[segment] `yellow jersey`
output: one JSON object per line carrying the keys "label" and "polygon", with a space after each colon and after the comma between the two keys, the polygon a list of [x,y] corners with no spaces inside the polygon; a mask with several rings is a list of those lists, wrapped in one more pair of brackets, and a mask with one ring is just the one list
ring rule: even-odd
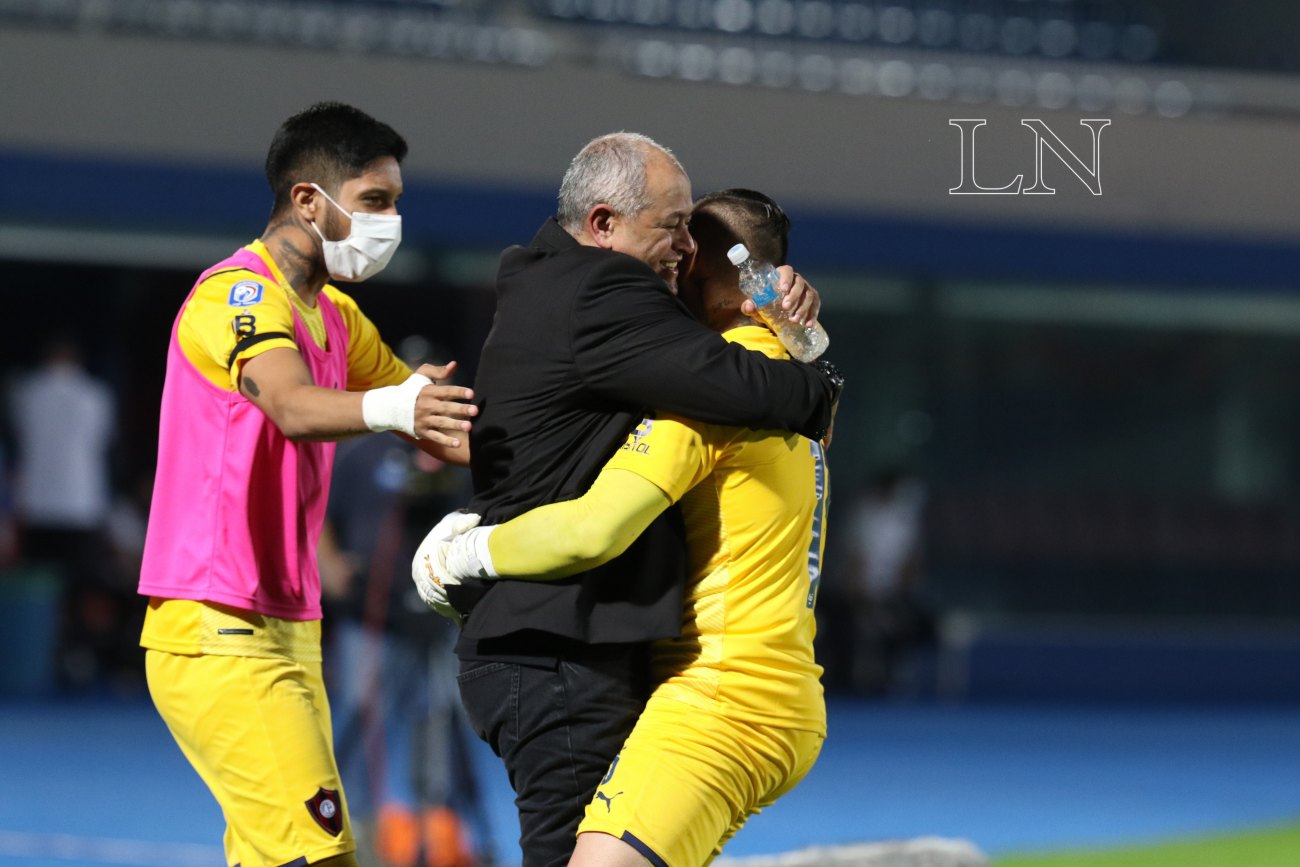
{"label": "yellow jersey", "polygon": [[[825,711],[820,666],[814,661],[815,605],[820,577],[829,483],[822,444],[788,432],[751,430],[664,416],[645,419],[606,466],[632,471],[659,487],[675,502],[680,501],[686,527],[690,569],[681,636],[655,645],[656,672],[666,677],[656,694],[753,722],[825,733]],[[789,357],[773,333],[762,327],[747,326],[726,331],[724,338],[776,358]]]}
{"label": "yellow jersey", "polygon": [[[177,339],[186,358],[213,386],[232,392],[238,389],[243,363],[273,348],[296,349],[294,311],[318,346],[327,349],[326,330],[319,305],[307,306],[285,278],[262,241],[257,240],[245,247],[264,262],[274,281],[237,266],[215,271],[196,287],[182,311],[177,326]],[[150,602],[141,639],[142,646],[179,654],[205,654],[297,659],[303,662],[320,661],[320,621],[285,620],[205,602],[154,598]],[[340,314],[348,332],[347,390],[356,391],[402,383],[412,372],[383,341],[377,329],[349,295],[328,284],[323,290]],[[244,339],[254,335],[263,337],[255,342]]]}

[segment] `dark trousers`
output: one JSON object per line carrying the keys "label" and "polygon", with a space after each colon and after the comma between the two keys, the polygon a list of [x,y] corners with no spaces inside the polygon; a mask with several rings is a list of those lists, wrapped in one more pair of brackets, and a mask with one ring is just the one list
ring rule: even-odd
{"label": "dark trousers", "polygon": [[607,645],[562,658],[551,665],[462,659],[458,681],[463,703],[475,732],[503,759],[514,791],[520,820],[523,867],[565,867],[575,846],[577,827],[600,782],[631,731],[650,693],[647,646]]}

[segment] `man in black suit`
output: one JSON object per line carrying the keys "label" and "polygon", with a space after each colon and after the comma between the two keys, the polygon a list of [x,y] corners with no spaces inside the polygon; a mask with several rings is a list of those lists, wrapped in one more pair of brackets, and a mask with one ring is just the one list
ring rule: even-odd
{"label": "man in black suit", "polygon": [[[675,296],[677,276],[696,250],[687,226],[693,205],[689,180],[672,153],[644,136],[620,132],[593,140],[574,158],[561,185],[558,216],[545,222],[529,246],[505,250],[497,280],[498,307],[473,386],[482,403],[470,440],[475,496],[468,509],[486,523],[498,524],[536,506],[578,497],[646,411],[668,411],[707,422],[794,431],[819,440],[829,424],[837,386],[832,377],[811,366],[772,360],[728,342],[692,318]],[[461,699],[478,734],[503,758],[517,797],[525,867],[561,867],[574,849],[576,828],[608,765],[630,732],[652,688],[647,664],[649,642],[679,633],[686,552],[680,515],[673,508],[656,520],[625,554],[599,568],[557,582],[496,581],[488,585],[437,587],[415,570],[425,600],[467,616],[458,646]],[[796,318],[812,320],[816,295],[801,280],[792,300]],[[440,523],[429,539],[462,531],[478,521],[472,518]],[[782,274],[787,287],[797,282],[788,267]]]}

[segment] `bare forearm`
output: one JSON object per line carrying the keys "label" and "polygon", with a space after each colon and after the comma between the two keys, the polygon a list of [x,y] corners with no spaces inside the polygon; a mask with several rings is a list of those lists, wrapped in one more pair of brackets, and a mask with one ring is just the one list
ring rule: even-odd
{"label": "bare forearm", "polygon": [[474,396],[470,389],[432,382],[433,376],[444,376],[454,369],[454,363],[441,367],[426,365],[402,382],[357,393],[316,386],[296,350],[272,349],[244,363],[240,379],[240,391],[270,418],[288,439],[300,441],[336,440],[370,431],[395,430],[458,449],[478,408],[466,402]]}
{"label": "bare forearm", "polygon": [[362,413],[362,394],[302,384],[283,387],[263,397],[260,387],[254,378],[244,375],[241,388],[253,399],[263,398],[258,404],[287,438],[294,441],[326,441],[337,440],[368,432]]}

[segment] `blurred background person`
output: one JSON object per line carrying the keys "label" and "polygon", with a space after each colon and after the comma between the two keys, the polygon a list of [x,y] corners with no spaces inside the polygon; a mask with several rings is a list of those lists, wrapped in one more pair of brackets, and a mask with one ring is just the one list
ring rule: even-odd
{"label": "blurred background person", "polygon": [[[362,437],[339,443],[320,554],[326,614],[326,668],[332,703],[336,753],[358,839],[360,860],[392,867],[484,867],[492,862],[491,843],[467,749],[467,730],[455,685],[454,625],[430,611],[419,598],[409,578],[409,562],[428,525],[469,498],[469,473],[388,438]],[[448,355],[421,337],[412,335],[398,344],[397,352],[409,365]]]}
{"label": "blurred background person", "polygon": [[901,681],[910,651],[933,642],[935,634],[934,616],[925,594],[923,516],[927,493],[923,481],[900,466],[880,470],[846,507],[847,516],[836,532],[844,534],[837,575],[824,589],[838,603],[822,607],[826,627],[827,677],[836,687],[874,696],[909,685]]}
{"label": "blurred background person", "polygon": [[88,687],[101,674],[136,668],[135,632],[139,625],[131,582],[118,568],[108,531],[112,500],[110,457],[117,430],[116,398],[108,385],[85,370],[82,346],[71,334],[54,334],[45,341],[38,366],[16,379],[10,397],[10,425],[16,449],[14,505],[19,529],[18,550],[25,563],[48,565],[56,570],[63,598],[57,672],[64,686]]}

